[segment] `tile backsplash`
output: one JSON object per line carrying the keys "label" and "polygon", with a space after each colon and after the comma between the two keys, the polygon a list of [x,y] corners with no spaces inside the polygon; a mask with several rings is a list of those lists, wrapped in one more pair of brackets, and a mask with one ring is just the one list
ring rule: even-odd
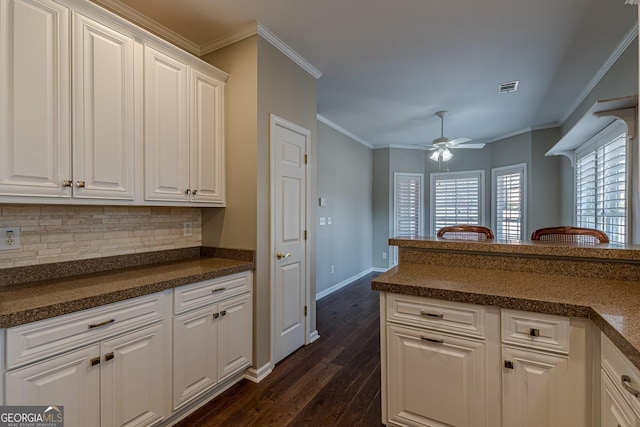
{"label": "tile backsplash", "polygon": [[[201,245],[201,209],[184,207],[133,207],[87,206],[27,205],[0,205],[0,227],[20,227],[21,237],[21,250],[0,251],[0,268],[18,267],[22,266],[152,251],[183,248]],[[192,237],[183,237],[183,226],[185,222],[192,222]]]}

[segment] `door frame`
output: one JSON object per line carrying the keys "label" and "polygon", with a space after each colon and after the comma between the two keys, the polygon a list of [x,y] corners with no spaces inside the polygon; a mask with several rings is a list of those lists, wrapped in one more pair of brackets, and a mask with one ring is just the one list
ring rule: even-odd
{"label": "door frame", "polygon": [[[275,222],[276,218],[275,205],[275,152],[274,148],[275,132],[275,127],[280,126],[305,137],[305,149],[308,159],[311,147],[311,131],[271,113],[270,118],[270,199],[270,251],[269,255],[270,281],[269,285],[270,293],[270,312],[271,334],[270,347],[271,367],[275,366],[275,339],[276,335],[275,326],[275,273],[274,262],[276,255],[275,240]],[[305,169],[305,214],[304,218],[307,235],[304,246],[305,268],[305,306],[311,307],[310,277],[310,264],[309,260],[311,235],[310,230],[310,216],[312,207],[310,203],[311,185],[309,177],[309,163],[307,162]],[[308,309],[304,322],[304,345],[310,344],[311,317]]]}

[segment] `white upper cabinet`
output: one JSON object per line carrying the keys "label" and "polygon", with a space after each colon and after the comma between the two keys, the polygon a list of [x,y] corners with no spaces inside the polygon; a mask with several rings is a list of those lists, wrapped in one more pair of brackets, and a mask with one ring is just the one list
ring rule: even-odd
{"label": "white upper cabinet", "polygon": [[225,201],[224,122],[224,81],[209,72],[204,71],[208,66],[195,59],[191,60],[145,45],[145,165],[145,199],[151,201],[188,202],[224,207]]}
{"label": "white upper cabinet", "polygon": [[0,0],[0,202],[23,203],[55,203],[225,206],[224,114],[224,88],[227,74],[119,17],[92,3],[79,0]]}
{"label": "white upper cabinet", "polygon": [[62,183],[72,180],[70,162],[70,130],[69,9],[56,2],[47,0],[0,0],[0,196],[71,197],[71,189]]}
{"label": "white upper cabinet", "polygon": [[136,62],[136,45],[133,37],[118,31],[113,25],[105,26],[74,11],[73,18],[73,58],[74,68],[73,91],[74,95],[73,112],[73,159],[74,197],[134,200],[136,145],[135,119],[136,115],[136,66],[142,62],[139,58]]}
{"label": "white upper cabinet", "polygon": [[145,46],[145,85],[145,162],[146,168],[145,195],[147,200],[180,201],[188,201],[189,171],[189,143],[187,101],[187,65],[149,46]]}

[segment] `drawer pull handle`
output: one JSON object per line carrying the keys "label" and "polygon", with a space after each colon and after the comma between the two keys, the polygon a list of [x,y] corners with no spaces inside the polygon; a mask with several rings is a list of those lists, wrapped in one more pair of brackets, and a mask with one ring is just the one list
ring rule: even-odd
{"label": "drawer pull handle", "polygon": [[627,375],[622,375],[621,379],[623,388],[636,398],[640,397],[640,392],[636,390],[629,385],[631,381],[631,378]]}
{"label": "drawer pull handle", "polygon": [[213,293],[220,292],[226,290],[226,287],[222,287],[222,288],[213,289],[212,292]]}
{"label": "drawer pull handle", "polygon": [[113,352],[109,352],[111,353],[107,353],[104,357],[105,362],[112,360],[115,357]]}
{"label": "drawer pull handle", "polygon": [[111,318],[113,319],[106,320],[106,321],[95,324],[90,324],[88,327],[88,329],[92,329],[107,325],[115,322],[115,318]]}
{"label": "drawer pull handle", "polygon": [[218,318],[220,317],[220,313],[214,313],[213,316],[216,320]]}
{"label": "drawer pull handle", "polygon": [[85,181],[84,181],[78,180],[80,181],[76,181],[76,187],[80,188],[84,188],[85,186]]}
{"label": "drawer pull handle", "polygon": [[445,316],[442,314],[431,313],[422,311],[419,313],[423,316],[425,316],[429,317],[442,319]]}
{"label": "drawer pull handle", "polygon": [[514,365],[512,361],[505,360],[504,363],[504,367],[508,369],[514,369]]}
{"label": "drawer pull handle", "polygon": [[63,180],[62,183],[63,186],[66,187],[72,187],[73,184],[71,180]]}
{"label": "drawer pull handle", "polygon": [[530,336],[533,337],[539,337],[540,335],[540,330],[536,328],[530,328]]}
{"label": "drawer pull handle", "polygon": [[220,313],[221,316],[225,316],[227,314],[226,310],[222,310]]}
{"label": "drawer pull handle", "polygon": [[90,366],[95,366],[100,364],[100,357],[95,357],[91,359],[90,360]]}
{"label": "drawer pull handle", "polygon": [[441,344],[444,343],[443,339],[437,339],[425,337],[421,337],[422,340],[430,342],[435,343]]}

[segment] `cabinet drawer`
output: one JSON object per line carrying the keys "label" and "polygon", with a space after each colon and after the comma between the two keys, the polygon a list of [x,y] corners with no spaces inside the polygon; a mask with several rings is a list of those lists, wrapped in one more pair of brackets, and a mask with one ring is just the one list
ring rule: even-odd
{"label": "cabinet drawer", "polygon": [[485,306],[446,301],[406,295],[391,294],[387,299],[387,306],[388,320],[405,324],[429,328],[445,332],[450,332],[483,338],[485,334]]}
{"label": "cabinet drawer", "polygon": [[[608,374],[614,384],[630,405],[637,417],[640,417],[640,397],[635,397],[631,389],[640,392],[640,372],[622,353],[604,334],[602,334],[601,345],[601,360],[602,370]],[[623,383],[623,376],[625,377]]]}
{"label": "cabinet drawer", "polygon": [[502,325],[501,330],[503,343],[511,344],[558,352],[567,354],[569,351],[569,333],[570,323],[569,318],[561,316],[506,309],[501,310],[501,321]]}
{"label": "cabinet drawer", "polygon": [[252,276],[251,272],[244,272],[233,275],[207,280],[189,285],[182,286],[174,290],[174,313],[177,314],[201,307],[226,298],[244,293],[249,291],[252,281]]}
{"label": "cabinet drawer", "polygon": [[130,329],[162,320],[169,315],[170,307],[170,290],[90,309],[53,318],[14,327],[7,330],[7,370],[84,345],[101,340]]}

